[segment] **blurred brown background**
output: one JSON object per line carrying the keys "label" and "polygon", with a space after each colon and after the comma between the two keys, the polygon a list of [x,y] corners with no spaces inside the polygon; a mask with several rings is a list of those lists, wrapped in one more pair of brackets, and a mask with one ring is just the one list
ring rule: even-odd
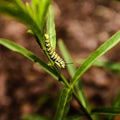
{"label": "blurred brown background", "polygon": [[[62,87],[62,86],[49,75],[36,65],[24,57],[18,54],[13,52],[2,46],[0,46],[0,120],[20,120],[22,115],[26,114],[35,113],[47,116],[53,116],[56,109],[56,105],[58,100],[59,93]],[[57,38],[62,38],[71,54],[72,58],[75,59],[85,58],[93,51],[104,42],[113,34],[120,29],[120,2],[113,0],[55,0],[54,3],[55,15]],[[82,77],[82,81],[86,95],[90,103],[95,106],[110,105],[114,99],[118,92],[120,87],[120,77],[109,71],[101,68],[93,67]],[[11,18],[7,17],[0,16],[0,37],[9,39],[14,41],[37,54],[39,56],[44,60],[46,60],[46,58],[41,50],[35,41],[34,37],[28,34],[26,26],[18,22]],[[119,43],[118,45],[102,57],[101,59],[107,60],[109,61],[120,62],[120,53],[119,55],[120,47]],[[73,100],[71,104],[71,114],[78,109],[77,103]],[[69,77],[64,69],[63,71],[69,80]]]}

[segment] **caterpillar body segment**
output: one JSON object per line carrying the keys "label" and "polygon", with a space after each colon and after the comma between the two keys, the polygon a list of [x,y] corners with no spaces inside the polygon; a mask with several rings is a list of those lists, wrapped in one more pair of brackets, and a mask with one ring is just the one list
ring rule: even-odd
{"label": "caterpillar body segment", "polygon": [[52,47],[50,41],[49,37],[46,33],[45,36],[46,39],[45,42],[46,49],[48,53],[48,54],[50,57],[55,63],[57,65],[61,68],[65,68],[65,63],[62,58],[58,55]]}

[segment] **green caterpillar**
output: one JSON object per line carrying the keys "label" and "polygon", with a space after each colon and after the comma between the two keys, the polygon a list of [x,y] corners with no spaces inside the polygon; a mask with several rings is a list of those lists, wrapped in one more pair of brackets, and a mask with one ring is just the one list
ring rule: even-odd
{"label": "green caterpillar", "polygon": [[45,42],[46,49],[48,53],[48,54],[50,57],[55,63],[57,65],[61,68],[65,68],[65,63],[62,58],[58,55],[52,47],[50,41],[49,37],[46,33],[45,36],[46,39]]}

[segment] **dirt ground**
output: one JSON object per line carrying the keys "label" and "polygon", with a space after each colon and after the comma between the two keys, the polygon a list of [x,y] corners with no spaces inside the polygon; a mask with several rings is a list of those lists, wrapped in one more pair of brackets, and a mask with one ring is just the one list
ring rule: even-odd
{"label": "dirt ground", "polygon": [[[55,112],[59,94],[63,86],[57,81],[56,81],[49,75],[36,65],[27,59],[20,55],[11,51],[4,47],[0,45],[0,120],[20,120],[22,115],[34,113],[47,116],[52,116]],[[71,54],[72,58],[75,59],[85,58],[93,51],[104,42],[113,34],[120,29],[120,2],[113,0],[55,0],[54,3],[55,15],[57,38],[62,38]],[[120,88],[120,76],[102,68],[93,67],[82,77],[82,81],[84,88],[85,92],[90,104],[94,106],[106,106],[111,104],[118,92]],[[27,28],[22,24],[12,19],[12,18],[0,16],[0,37],[6,38],[14,41],[28,49],[32,51],[44,60],[47,61],[47,60],[43,53],[35,41],[34,37],[27,33]],[[101,59],[116,62],[120,62],[120,56],[119,52],[120,48],[120,43],[118,45],[108,52],[108,53],[101,57]],[[78,109],[75,101],[72,101],[71,106],[71,115]],[[116,120],[120,120],[120,118],[116,118]],[[65,70],[62,71],[66,74]],[[68,78],[70,76],[66,75]],[[75,65],[78,66],[78,64]]]}

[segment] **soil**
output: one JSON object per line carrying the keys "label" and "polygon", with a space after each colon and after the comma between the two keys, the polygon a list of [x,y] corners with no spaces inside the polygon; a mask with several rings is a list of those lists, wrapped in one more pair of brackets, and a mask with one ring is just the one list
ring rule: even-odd
{"label": "soil", "polygon": [[[21,120],[21,117],[26,114],[38,114],[46,116],[53,116],[56,109],[58,98],[60,92],[63,87],[59,82],[55,80],[49,75],[36,65],[21,55],[17,54],[2,46],[0,46],[0,120]],[[72,56],[73,60],[77,60],[85,58],[89,55],[112,35],[120,29],[120,2],[115,0],[55,0],[54,3],[56,28],[57,34],[57,39],[62,38],[64,42]],[[101,106],[106,106],[110,105],[115,98],[119,91],[120,87],[120,76],[106,69],[100,68],[94,66],[88,70],[82,78],[82,82],[86,96],[90,104],[96,107]],[[41,49],[40,49],[33,36],[27,33],[27,27],[11,18],[7,17],[0,16],[0,37],[5,38],[12,40],[30,50],[47,62],[47,60]],[[120,44],[119,44],[99,59],[115,62],[120,62],[120,56],[119,52],[120,48]],[[74,99],[71,103],[71,108],[69,114],[73,114],[78,111],[79,107]],[[64,69],[63,72],[68,79],[70,78]],[[120,120],[120,118],[116,116],[116,120]],[[77,68],[80,65],[76,63]],[[57,45],[58,52],[59,50]]]}

